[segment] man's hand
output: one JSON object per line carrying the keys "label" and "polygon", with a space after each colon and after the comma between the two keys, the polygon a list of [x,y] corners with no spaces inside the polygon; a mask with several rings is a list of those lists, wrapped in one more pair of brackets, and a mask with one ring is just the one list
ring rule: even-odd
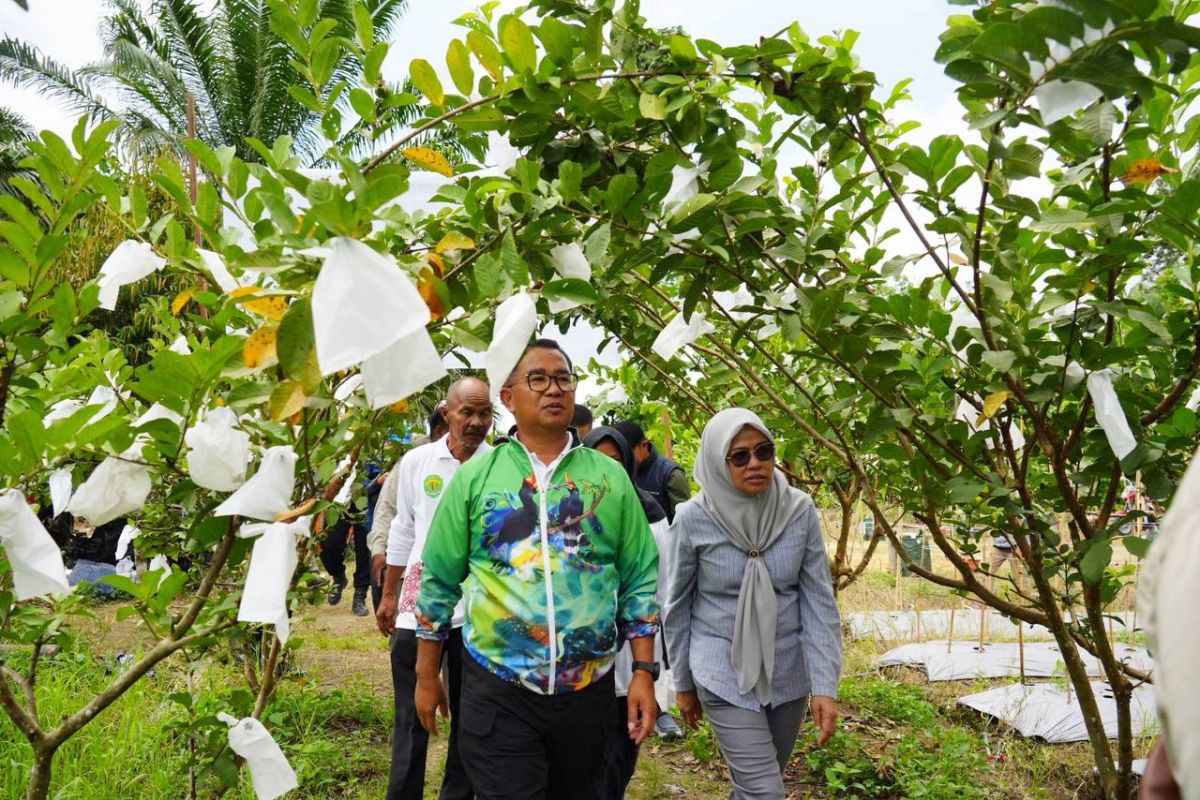
{"label": "man's hand", "polygon": [[385,636],[391,636],[394,631],[398,609],[398,595],[385,593],[381,597],[379,605],[376,611],[376,620],[379,631]]}
{"label": "man's hand", "polygon": [[695,690],[677,692],[676,698],[681,718],[686,725],[691,728],[697,727],[703,717],[703,711],[701,703]]}
{"label": "man's hand", "polygon": [[438,675],[430,676],[423,676],[418,674],[414,698],[414,702],[417,716],[423,728],[432,736],[438,736],[438,728],[436,720],[436,712],[440,711],[443,717],[449,718],[449,709],[446,692]]}
{"label": "man's hand", "polygon": [[836,700],[830,697],[813,695],[811,699],[810,707],[814,724],[818,731],[817,747],[822,747],[829,741],[834,732],[838,716],[838,710]]}
{"label": "man's hand", "polygon": [[635,670],[629,684],[627,697],[628,711],[628,727],[630,739],[636,744],[641,744],[653,729],[657,718],[658,708],[654,693],[654,685],[650,674],[641,670]]}
{"label": "man's hand", "polygon": [[381,589],[384,585],[385,574],[387,565],[385,554],[377,554],[372,556],[371,573],[374,577],[376,583]]}

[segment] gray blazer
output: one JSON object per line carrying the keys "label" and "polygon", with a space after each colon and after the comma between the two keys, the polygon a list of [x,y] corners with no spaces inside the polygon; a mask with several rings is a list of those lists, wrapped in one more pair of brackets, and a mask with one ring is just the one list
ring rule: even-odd
{"label": "gray blazer", "polygon": [[[737,603],[747,556],[731,542],[713,519],[693,500],[679,506],[670,530],[672,543],[664,624],[669,661],[677,691],[691,691],[698,684],[728,703],[755,711],[762,708],[753,692],[740,694],[732,660],[732,640]],[[810,505],[763,555],[779,601],[774,674],[772,678],[772,707],[814,694],[836,698],[842,663],[841,627],[817,511]]]}

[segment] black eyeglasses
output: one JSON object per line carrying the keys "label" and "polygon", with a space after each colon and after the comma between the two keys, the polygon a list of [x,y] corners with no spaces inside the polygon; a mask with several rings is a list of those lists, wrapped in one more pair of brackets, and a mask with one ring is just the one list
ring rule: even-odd
{"label": "black eyeglasses", "polygon": [[725,459],[732,465],[739,468],[747,466],[750,462],[752,457],[762,463],[773,462],[776,452],[775,445],[770,442],[764,442],[752,449],[742,448],[731,451]]}
{"label": "black eyeglasses", "polygon": [[551,375],[540,372],[529,372],[524,375],[528,389],[536,393],[543,393],[549,390],[552,381],[563,393],[575,391],[576,386],[576,376],[572,373],[562,373]]}

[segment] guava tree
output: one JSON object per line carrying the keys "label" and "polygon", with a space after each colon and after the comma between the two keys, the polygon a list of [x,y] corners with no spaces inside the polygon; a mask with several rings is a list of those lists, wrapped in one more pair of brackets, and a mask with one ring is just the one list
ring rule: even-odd
{"label": "guava tree", "polygon": [[[954,569],[951,575],[913,571],[1054,633],[1082,707],[1105,795],[1125,797],[1130,793],[1130,691],[1143,675],[1118,660],[1103,618],[1122,580],[1108,568],[1119,532],[1112,515],[1126,481],[1139,475],[1153,498],[1166,499],[1190,447],[1196,416],[1184,406],[1197,369],[1192,241],[1196,195],[1193,174],[1196,29],[1185,24],[1190,3],[1134,2],[992,3],[951,19],[937,56],[957,82],[971,137],[940,136],[916,145],[897,109],[904,87],[877,97],[874,77],[856,65],[852,35],[811,40],[796,26],[752,45],[729,47],[645,28],[634,4],[542,2],[537,26],[502,17],[498,48],[471,18],[466,42],[451,45],[447,64],[462,95],[446,94],[426,64],[414,64],[413,78],[426,96],[445,99],[422,127],[453,124],[503,128],[524,155],[505,176],[460,180],[442,196],[462,203],[474,228],[497,220],[504,230],[498,258],[479,257],[471,277],[499,293],[494,268],[519,285],[531,279],[590,307],[586,310],[677,391],[680,404],[770,403],[809,440],[855,476],[884,533],[898,543],[884,513],[883,491],[920,520]],[[1016,534],[1029,584],[1001,586],[972,569],[982,531]],[[715,393],[648,352],[666,328],[706,359]],[[1120,709],[1116,753],[1104,733],[1079,649],[1099,657]],[[505,91],[469,99],[465,53],[474,55]],[[730,309],[720,295],[741,288],[750,296]],[[478,203],[483,192],[507,195],[499,208]],[[1129,431],[1118,421],[1109,368]],[[1145,542],[1125,536],[1125,549],[1141,553]],[[1053,523],[1066,513],[1066,536]]]}

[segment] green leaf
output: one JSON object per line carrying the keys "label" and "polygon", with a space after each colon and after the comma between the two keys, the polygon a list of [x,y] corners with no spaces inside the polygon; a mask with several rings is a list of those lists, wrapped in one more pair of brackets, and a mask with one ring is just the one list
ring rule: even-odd
{"label": "green leaf", "polygon": [[314,347],[314,331],[311,307],[309,298],[301,298],[292,302],[280,323],[277,335],[276,346],[279,363],[286,377],[301,380],[306,376],[306,364]]}
{"label": "green leaf", "polygon": [[532,32],[524,22],[514,15],[506,15],[499,21],[499,40],[502,48],[514,70],[519,73],[527,71],[535,72],[537,68],[537,52],[536,45]]}
{"label": "green leaf", "polygon": [[473,52],[480,63],[493,79],[498,82],[502,76],[502,60],[500,52],[495,43],[480,31],[472,30],[467,35],[466,39],[469,49]]}
{"label": "green leaf", "polygon": [[461,40],[455,39],[449,43],[446,59],[449,71],[456,88],[465,96],[469,96],[474,91],[474,74],[470,59],[470,54],[465,44]]}
{"label": "green leaf", "polygon": [[713,194],[705,193],[699,193],[690,198],[679,206],[671,217],[670,228],[674,231],[682,231],[688,229],[694,217],[714,203],[716,198]]}
{"label": "green leaf", "polygon": [[577,27],[568,25],[554,17],[546,16],[537,28],[537,35],[551,60],[560,65],[566,65],[570,63],[575,47],[576,34],[581,30]]}
{"label": "green leaf", "polygon": [[638,191],[638,181],[636,176],[626,173],[621,173],[612,177],[605,193],[605,201],[609,211],[615,215],[621,214],[631,197]]}
{"label": "green leaf", "polygon": [[642,116],[649,119],[660,120],[666,120],[666,99],[662,96],[646,92],[642,92],[639,101],[639,109]]}
{"label": "green leaf", "polygon": [[517,249],[514,235],[510,228],[502,239],[500,255],[500,263],[503,270],[516,286],[525,286],[529,281],[529,271],[528,266],[521,257]]}
{"label": "green leaf", "polygon": [[498,297],[503,288],[503,275],[498,261],[492,253],[487,253],[477,259],[473,268],[473,273],[476,287],[484,299],[493,299]]}
{"label": "green leaf", "polygon": [[988,351],[984,352],[982,357],[983,361],[994,369],[999,372],[1007,372],[1012,366],[1016,357],[1015,353],[1007,350],[1000,351]]}
{"label": "green leaf", "polygon": [[271,394],[268,404],[269,413],[272,419],[276,421],[284,420],[294,415],[302,409],[307,399],[301,381],[288,379],[280,383]]}
{"label": "green leaf", "polygon": [[434,105],[440,106],[444,105],[445,99],[443,87],[432,65],[426,60],[418,58],[411,61],[410,68],[410,77],[414,86]]}
{"label": "green leaf", "polygon": [[1043,211],[1039,220],[1034,221],[1027,226],[1032,230],[1040,232],[1057,233],[1069,230],[1086,230],[1094,225],[1094,221],[1089,218],[1087,212],[1081,209],[1071,208],[1051,208]]}
{"label": "green leaf", "polygon": [[1149,549],[1151,542],[1149,539],[1135,536],[1126,536],[1123,539],[1124,548],[1131,554],[1140,559],[1145,557]]}
{"label": "green leaf", "polygon": [[692,41],[685,36],[679,34],[671,35],[669,42],[669,50],[673,60],[678,64],[685,67],[693,65],[696,61],[698,57],[696,49]]}
{"label": "green leaf", "polygon": [[1112,558],[1113,550],[1109,541],[1103,540],[1092,543],[1084,554],[1080,562],[1080,571],[1086,583],[1093,585],[1099,583]]}
{"label": "green leaf", "polygon": [[549,299],[561,299],[583,304],[593,304],[599,301],[598,295],[590,283],[584,280],[576,278],[564,278],[547,282],[543,287],[542,294]]}

